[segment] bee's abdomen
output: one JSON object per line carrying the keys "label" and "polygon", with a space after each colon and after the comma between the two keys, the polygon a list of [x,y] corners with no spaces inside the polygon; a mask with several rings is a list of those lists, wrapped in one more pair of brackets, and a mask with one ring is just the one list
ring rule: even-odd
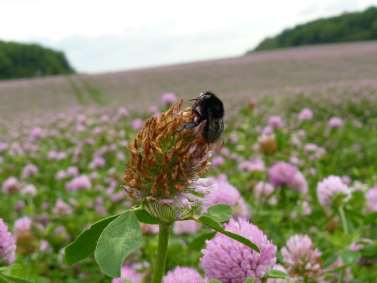
{"label": "bee's abdomen", "polygon": [[223,130],[223,124],[222,120],[209,121],[207,120],[205,125],[203,129],[202,135],[205,140],[209,143],[212,143],[216,141],[221,137]]}

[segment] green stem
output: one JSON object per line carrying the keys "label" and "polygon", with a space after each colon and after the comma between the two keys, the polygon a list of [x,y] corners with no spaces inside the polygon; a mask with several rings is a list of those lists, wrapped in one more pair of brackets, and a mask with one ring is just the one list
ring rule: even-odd
{"label": "green stem", "polygon": [[286,192],[287,194],[286,189],[287,189],[286,186],[284,186],[280,188],[280,195],[281,199],[280,202],[283,208],[286,208],[286,203],[287,197]]}
{"label": "green stem", "polygon": [[339,213],[342,224],[343,230],[345,234],[349,234],[349,229],[348,224],[345,213],[344,208],[345,207],[341,206],[339,208]]}
{"label": "green stem", "polygon": [[155,263],[154,270],[152,278],[152,282],[155,283],[161,283],[164,273],[165,273],[167,257],[167,252],[169,236],[171,224],[161,223],[159,225],[159,241],[158,246],[157,257]]}
{"label": "green stem", "polygon": [[343,281],[344,279],[344,270],[341,270],[339,274],[338,282],[341,283],[345,281]]}

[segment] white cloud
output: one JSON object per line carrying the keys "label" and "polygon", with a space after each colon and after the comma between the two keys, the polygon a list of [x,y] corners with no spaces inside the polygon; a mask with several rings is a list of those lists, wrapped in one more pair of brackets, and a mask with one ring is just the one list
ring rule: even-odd
{"label": "white cloud", "polygon": [[0,0],[0,39],[40,42],[64,50],[77,69],[84,71],[99,71],[162,64],[174,62],[229,56],[240,54],[257,44],[265,36],[277,33],[283,28],[322,16],[337,14],[345,10],[358,10],[377,3],[377,0],[293,0],[281,1],[265,0],[261,1],[239,0],[228,1],[224,0],[190,1],[162,0],[163,1],[131,0],[66,0],[62,1],[52,0]]}

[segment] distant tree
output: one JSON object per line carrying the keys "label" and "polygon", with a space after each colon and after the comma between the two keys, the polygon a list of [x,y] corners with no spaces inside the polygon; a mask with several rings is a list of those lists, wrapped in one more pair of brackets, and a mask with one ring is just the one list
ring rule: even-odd
{"label": "distant tree", "polygon": [[35,44],[23,44],[15,42],[10,42],[0,41],[0,79],[26,78],[62,74],[70,74],[75,72],[73,68],[70,65],[63,52],[58,51]]}
{"label": "distant tree", "polygon": [[334,17],[324,18],[309,22],[305,24],[298,25],[293,28],[285,29],[279,34],[273,37],[269,37],[265,39],[253,50],[248,51],[248,53],[254,51],[306,45],[312,44],[331,43],[352,41],[373,40],[377,40],[377,7],[371,7],[362,12],[346,13]]}

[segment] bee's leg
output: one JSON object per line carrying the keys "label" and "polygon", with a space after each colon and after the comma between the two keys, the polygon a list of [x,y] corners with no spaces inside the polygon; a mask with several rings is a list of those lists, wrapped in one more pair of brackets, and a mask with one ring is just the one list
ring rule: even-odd
{"label": "bee's leg", "polygon": [[189,122],[191,123],[187,123],[183,125],[183,129],[192,129],[198,126],[200,124],[196,122]]}
{"label": "bee's leg", "polygon": [[195,109],[192,110],[195,115],[196,116],[192,122],[187,123],[183,125],[178,129],[179,131],[185,129],[192,129],[198,126],[203,120],[199,112]]}
{"label": "bee's leg", "polygon": [[179,131],[186,129],[192,129],[196,127],[200,124],[200,122],[194,121],[192,122],[186,123],[178,128],[178,132]]}

